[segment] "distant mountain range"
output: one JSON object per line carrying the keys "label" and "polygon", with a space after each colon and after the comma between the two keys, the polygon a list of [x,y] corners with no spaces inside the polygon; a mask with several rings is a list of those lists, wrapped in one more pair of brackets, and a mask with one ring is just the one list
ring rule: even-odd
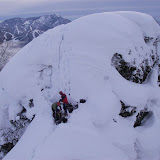
{"label": "distant mountain range", "polygon": [[69,20],[57,15],[58,14],[54,14],[52,15],[46,15],[38,17],[24,18],[14,18],[6,20],[0,23],[0,72],[5,65],[13,56],[15,54],[22,48],[31,41],[49,29],[51,29],[59,25],[68,23],[71,21]]}
{"label": "distant mountain range", "polygon": [[13,40],[18,40],[26,44],[28,43],[36,37],[37,37],[41,34],[49,29],[53,28],[59,25],[68,23],[71,21],[55,14],[52,15],[47,15],[38,17],[24,18],[14,18],[7,20],[4,21],[0,23],[0,43],[2,43],[5,41],[9,41],[15,39]]}
{"label": "distant mountain range", "polygon": [[[13,56],[15,54],[22,48],[31,41],[49,29],[50,29],[62,24],[66,24],[70,22],[70,20],[64,18],[56,14],[51,14],[53,15],[46,15],[37,17],[23,18],[14,18],[6,20],[2,22],[0,22],[0,71],[4,66]],[[154,18],[160,25],[160,17],[154,17]]]}

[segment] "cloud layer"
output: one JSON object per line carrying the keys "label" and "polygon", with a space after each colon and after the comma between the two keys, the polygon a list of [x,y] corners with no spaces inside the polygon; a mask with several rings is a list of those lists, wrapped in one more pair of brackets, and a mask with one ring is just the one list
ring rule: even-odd
{"label": "cloud layer", "polygon": [[154,16],[160,16],[160,0],[24,0],[20,1],[16,0],[0,0],[0,17],[13,16],[20,15],[31,15],[38,14],[53,13],[57,13],[63,16],[68,18],[73,19],[77,18],[81,16],[97,12],[114,11],[126,10],[137,11],[148,13]]}

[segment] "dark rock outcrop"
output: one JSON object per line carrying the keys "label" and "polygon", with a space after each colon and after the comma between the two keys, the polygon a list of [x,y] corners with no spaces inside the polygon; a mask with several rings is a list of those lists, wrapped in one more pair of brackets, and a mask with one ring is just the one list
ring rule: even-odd
{"label": "dark rock outcrop", "polygon": [[121,107],[122,105],[119,115],[123,117],[127,117],[132,116],[135,112],[136,114],[136,107],[134,107],[126,105],[121,101],[120,100],[121,103]]}
{"label": "dark rock outcrop", "polygon": [[136,117],[136,120],[133,127],[135,128],[135,127],[143,125],[151,116],[152,114],[152,112],[147,109],[149,108],[145,108],[139,112]]}
{"label": "dark rock outcrop", "polygon": [[32,118],[33,119],[28,119],[26,116],[26,114],[27,110],[23,107],[20,113],[17,114],[16,120],[12,120],[9,122],[13,125],[11,126],[13,127],[2,130],[0,130],[0,159],[4,157],[16,144],[19,140],[25,131],[28,126],[34,118],[35,116],[34,114]]}
{"label": "dark rock outcrop", "polygon": [[112,64],[123,77],[128,80],[136,83],[140,83],[140,84],[144,82],[146,79],[148,75],[152,69],[154,65],[154,61],[155,63],[157,59],[158,58],[153,55],[152,56],[153,65],[151,66],[150,66],[148,61],[150,60],[147,59],[143,60],[140,66],[138,67],[133,64],[135,63],[130,63],[126,62],[121,54],[117,53],[115,53],[112,58],[111,63],[112,61]]}
{"label": "dark rock outcrop", "polygon": [[79,103],[86,103],[86,100],[84,99],[80,99]]}

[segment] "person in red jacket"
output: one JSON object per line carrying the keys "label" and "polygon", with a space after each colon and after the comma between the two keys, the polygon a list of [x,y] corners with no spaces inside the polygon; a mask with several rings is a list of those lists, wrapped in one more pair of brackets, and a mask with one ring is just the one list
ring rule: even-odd
{"label": "person in red jacket", "polygon": [[59,93],[61,96],[61,101],[66,104],[68,104],[68,100],[66,94],[61,91]]}
{"label": "person in red jacket", "polygon": [[61,100],[63,103],[63,107],[66,114],[67,114],[67,105],[69,104],[68,101],[66,94],[61,91],[59,93],[61,96],[60,102]]}

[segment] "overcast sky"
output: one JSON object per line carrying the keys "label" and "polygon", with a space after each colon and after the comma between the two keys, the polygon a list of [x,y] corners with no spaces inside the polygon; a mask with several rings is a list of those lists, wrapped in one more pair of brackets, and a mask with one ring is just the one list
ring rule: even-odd
{"label": "overcast sky", "polygon": [[0,0],[0,20],[3,20],[12,17],[22,16],[23,17],[40,15],[52,13],[56,13],[59,14],[64,17],[72,20],[88,14],[100,12],[115,11],[120,11],[124,10],[129,11],[129,10],[133,11],[137,11],[144,12],[156,17],[159,16],[160,18],[160,0]]}

